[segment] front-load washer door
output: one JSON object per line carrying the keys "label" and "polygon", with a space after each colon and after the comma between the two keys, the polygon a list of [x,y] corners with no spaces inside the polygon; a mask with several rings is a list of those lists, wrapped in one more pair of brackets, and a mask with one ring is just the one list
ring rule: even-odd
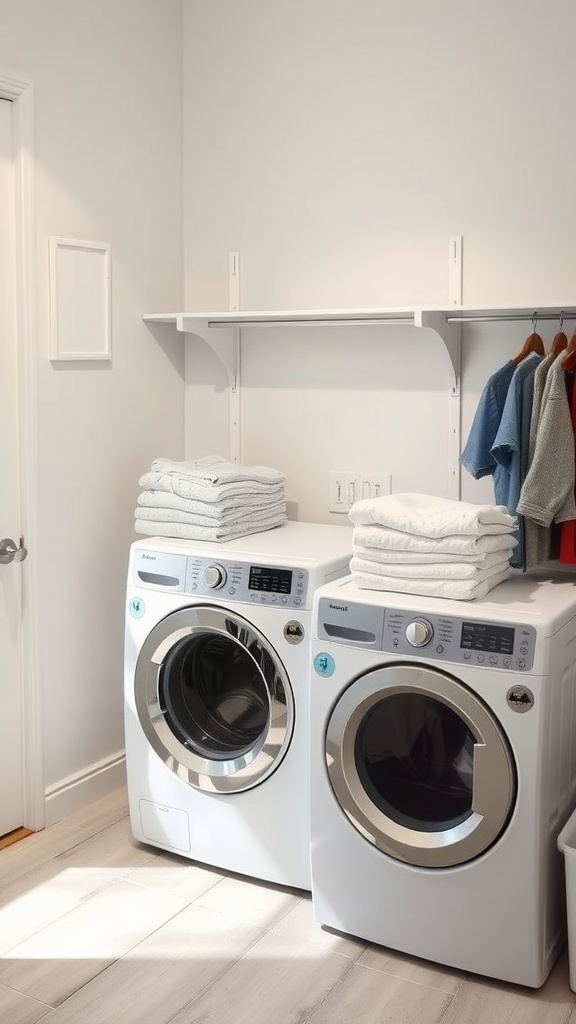
{"label": "front-load washer door", "polygon": [[279,765],[290,743],[294,720],[294,702],[287,674],[277,653],[267,639],[248,621],[228,609],[206,605],[198,605],[174,611],[155,626],[142,646],[135,669],[135,700],[138,717],[149,743],[170,769],[192,786],[209,792],[232,793],[249,789],[265,780]]}
{"label": "front-load washer door", "polygon": [[516,794],[516,775],[512,752],[496,717],[470,689],[442,671],[416,665],[398,664],[376,669],[354,680],[336,703],[328,723],[326,735],[326,765],[335,797],[350,820],[364,837],[391,857],[415,865],[429,867],[450,867],[474,859],[494,843],[505,828],[512,811]]}

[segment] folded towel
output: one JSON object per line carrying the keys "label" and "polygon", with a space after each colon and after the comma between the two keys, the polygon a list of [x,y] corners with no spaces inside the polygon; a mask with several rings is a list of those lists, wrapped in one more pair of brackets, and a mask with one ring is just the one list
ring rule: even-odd
{"label": "folded towel", "polygon": [[144,490],[138,495],[137,502],[140,507],[172,509],[213,518],[215,520],[225,520],[231,513],[256,511],[273,508],[286,500],[283,486],[271,486],[266,489],[266,494],[241,494],[232,499],[228,499],[218,502],[196,500],[192,498],[185,498],[171,492],[163,490]]}
{"label": "folded towel", "polygon": [[139,484],[143,489],[160,490],[175,494],[183,498],[216,503],[228,503],[246,495],[253,496],[268,495],[272,490],[276,491],[279,485],[275,483],[266,483],[256,480],[232,482],[218,485],[172,474],[150,471],[140,477]]}
{"label": "folded towel", "polygon": [[517,545],[518,541],[509,533],[477,537],[452,535],[438,538],[426,538],[376,525],[370,526],[357,526],[353,529],[352,538],[353,545],[387,551],[409,552],[416,554],[449,554],[453,560],[458,560],[468,555],[474,559],[492,552],[506,550]]}
{"label": "folded towel", "polygon": [[352,577],[356,586],[361,589],[395,592],[459,600],[472,600],[482,598],[493,588],[508,578],[510,572],[509,568],[505,571],[491,575],[481,582],[477,582],[473,580],[408,580],[387,576],[362,573],[352,573]]}
{"label": "folded towel", "polygon": [[218,518],[208,515],[201,515],[170,508],[150,508],[141,506],[137,507],[134,514],[136,519],[160,523],[180,523],[195,526],[203,526],[215,528],[233,525],[244,525],[268,521],[272,517],[282,516],[286,514],[286,502],[279,502],[274,505],[264,509],[232,511],[226,516]]}
{"label": "folded towel", "polygon": [[278,515],[263,521],[249,525],[236,524],[207,527],[180,523],[161,523],[144,520],[136,519],[135,524],[135,532],[151,536],[159,536],[182,539],[188,539],[217,542],[224,542],[231,539],[269,530],[286,524],[288,517]]}
{"label": "folded towel", "polygon": [[481,566],[459,562],[451,562],[423,564],[399,564],[366,559],[353,556],[350,562],[350,571],[391,577],[408,580],[426,580],[430,579],[441,580],[473,580],[479,583],[495,573],[504,572],[509,568],[509,561],[497,555],[490,556],[491,560]]}
{"label": "folded towel", "polygon": [[[473,554],[460,554],[436,552],[402,551],[379,547],[372,547],[352,543],[352,555],[364,559],[376,561],[389,566],[393,565],[400,567],[408,564],[412,566],[425,565],[439,565],[443,563],[486,567],[490,564],[494,564],[502,560],[509,560],[514,549],[514,544],[510,543],[504,548],[493,552]],[[360,527],[356,529],[370,529]]]}
{"label": "folded towel", "polygon": [[366,525],[377,524],[413,535],[431,538],[442,538],[453,535],[478,537],[482,535],[508,533],[516,527],[516,519],[508,514],[505,506],[479,505],[416,493],[399,493],[372,499],[363,499],[353,504],[348,515],[354,525]]}
{"label": "folded towel", "polygon": [[285,474],[273,468],[257,465],[251,466],[227,461],[221,456],[216,455],[183,462],[177,462],[164,458],[156,458],[151,465],[151,471],[190,480],[199,483],[218,485],[250,481],[255,481],[267,484],[279,484],[285,480]]}

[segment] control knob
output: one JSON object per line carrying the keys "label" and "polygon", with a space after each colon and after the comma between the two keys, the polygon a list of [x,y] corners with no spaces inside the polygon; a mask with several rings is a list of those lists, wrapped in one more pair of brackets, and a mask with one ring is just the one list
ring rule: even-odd
{"label": "control knob", "polygon": [[405,633],[407,641],[414,647],[423,647],[427,645],[433,637],[433,628],[430,622],[424,619],[416,619],[407,624]]}
{"label": "control knob", "polygon": [[215,564],[209,566],[204,570],[203,577],[205,585],[211,589],[218,589],[224,585],[227,577],[225,569],[222,566]]}

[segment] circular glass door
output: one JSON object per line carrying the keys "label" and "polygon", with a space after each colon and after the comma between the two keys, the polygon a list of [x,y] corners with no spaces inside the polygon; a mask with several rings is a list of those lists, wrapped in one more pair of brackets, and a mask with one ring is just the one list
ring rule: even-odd
{"label": "circular glass door", "polygon": [[251,788],[265,780],[279,765],[290,742],[294,718],[293,699],[287,675],[278,655],[266,639],[251,623],[228,610],[210,606],[196,606],[176,611],[155,625],[142,647],[135,670],[135,699],[139,720],[150,744],[171,770],[198,789],[217,792],[237,792]]}
{"label": "circular glass door", "polygon": [[326,735],[326,763],[333,792],[353,825],[372,843],[395,858],[411,864],[430,867],[448,867],[465,862],[479,855],[498,838],[510,817],[516,793],[516,776],[511,749],[495,716],[467,687],[440,671],[419,666],[401,665],[380,668],[359,678],[344,692],[332,713]]}

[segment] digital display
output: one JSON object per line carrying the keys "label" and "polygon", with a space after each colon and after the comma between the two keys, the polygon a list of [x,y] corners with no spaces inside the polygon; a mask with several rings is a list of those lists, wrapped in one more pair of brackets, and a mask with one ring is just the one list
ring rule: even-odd
{"label": "digital display", "polygon": [[511,627],[501,626],[492,624],[464,622],[462,626],[461,640],[460,647],[466,649],[497,654],[509,655],[513,653],[515,630]]}
{"label": "digital display", "polygon": [[249,577],[249,589],[256,591],[274,592],[282,594],[290,594],[292,582],[292,571],[289,570],[257,566],[250,566]]}

